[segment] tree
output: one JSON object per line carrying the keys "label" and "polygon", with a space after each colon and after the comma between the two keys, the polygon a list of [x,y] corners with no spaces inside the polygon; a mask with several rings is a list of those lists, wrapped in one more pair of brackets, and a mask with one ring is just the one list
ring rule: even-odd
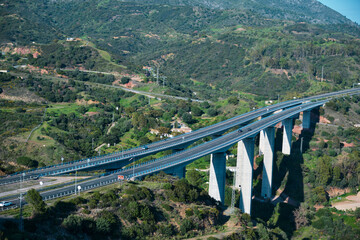
{"label": "tree", "polygon": [[191,113],[195,116],[200,116],[204,113],[200,108],[196,106],[192,106],[191,109]]}
{"label": "tree", "polygon": [[274,211],[271,217],[268,221],[269,222],[267,222],[269,226],[273,226],[273,227],[277,225],[280,215],[280,203],[277,203],[276,208],[275,206]]}
{"label": "tree", "polygon": [[354,212],[354,215],[356,219],[360,219],[360,208],[358,207],[357,207]]}
{"label": "tree", "polygon": [[319,185],[324,186],[331,180],[332,174],[331,158],[328,156],[324,156],[317,159],[319,160],[317,166],[317,181]]}
{"label": "tree", "polygon": [[125,76],[121,78],[121,83],[123,84],[127,84],[131,79],[132,78],[126,77]]}
{"label": "tree", "polygon": [[44,214],[46,211],[46,205],[41,196],[35,189],[31,189],[27,192],[26,197],[26,201],[32,206],[33,210],[33,215],[38,214]]}
{"label": "tree", "polygon": [[303,203],[301,203],[300,207],[294,211],[294,215],[295,219],[296,229],[298,229],[302,227],[307,226],[309,223],[309,210],[307,205]]}
{"label": "tree", "polygon": [[164,136],[168,134],[170,134],[171,130],[170,132],[171,129],[166,127],[160,127],[157,129],[159,132],[160,136]]}
{"label": "tree", "polygon": [[83,221],[82,217],[75,215],[69,215],[68,217],[64,219],[62,225],[70,232],[75,233],[81,229],[82,225],[82,221]]}
{"label": "tree", "polygon": [[38,166],[38,162],[36,160],[32,160],[31,158],[24,156],[17,158],[17,163],[21,165],[23,165],[30,168],[34,168]]}
{"label": "tree", "polygon": [[186,175],[187,179],[191,185],[198,187],[200,187],[202,185],[203,181],[202,177],[200,173],[194,169],[192,169],[188,171],[187,170]]}
{"label": "tree", "polygon": [[239,103],[239,99],[237,97],[233,96],[228,98],[228,103],[235,105],[237,105]]}
{"label": "tree", "polygon": [[218,115],[218,111],[217,110],[213,108],[209,108],[207,112],[207,114],[211,117],[216,117],[214,116]]}
{"label": "tree", "polygon": [[110,222],[108,222],[105,218],[101,217],[96,220],[96,229],[99,233],[108,234],[109,234],[111,230],[111,226]]}
{"label": "tree", "polygon": [[188,124],[189,124],[193,123],[193,119],[191,114],[185,112],[182,116],[183,121]]}

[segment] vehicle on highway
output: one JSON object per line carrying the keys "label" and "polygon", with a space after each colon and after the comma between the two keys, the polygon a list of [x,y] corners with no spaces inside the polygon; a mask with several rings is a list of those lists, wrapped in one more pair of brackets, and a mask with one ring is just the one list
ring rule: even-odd
{"label": "vehicle on highway", "polygon": [[0,207],[6,207],[12,205],[12,203],[7,201],[3,201],[1,202],[0,203]]}
{"label": "vehicle on highway", "polygon": [[148,146],[143,146],[142,149],[147,150],[148,148]]}

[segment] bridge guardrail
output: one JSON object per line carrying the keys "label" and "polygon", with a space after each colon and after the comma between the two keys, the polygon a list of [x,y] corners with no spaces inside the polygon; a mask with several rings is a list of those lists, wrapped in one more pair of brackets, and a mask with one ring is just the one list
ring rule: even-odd
{"label": "bridge guardrail", "polygon": [[[127,150],[106,154],[107,155],[98,156],[90,158],[86,158],[79,160],[65,163],[66,166],[67,165],[84,161],[87,161],[88,159],[93,160],[95,160],[99,158],[103,158],[109,156],[117,154],[122,154],[122,156],[117,159],[115,160],[117,160],[122,157],[127,157],[136,155],[134,154],[136,153],[131,154],[127,154],[123,155],[123,153],[123,152],[131,150],[136,149],[143,146],[139,146],[129,149],[125,149]],[[48,168],[55,167],[65,164],[57,164],[58,165],[54,165],[41,168],[24,171],[25,173]],[[217,124],[224,123],[224,121],[219,123],[218,123],[196,130],[192,132],[194,132],[206,129],[210,127],[213,127],[217,125]],[[297,100],[297,102],[300,102],[306,99],[311,99],[311,97],[306,98]],[[235,117],[225,120],[226,121],[230,121],[240,116],[235,116]],[[12,176],[17,175],[24,172],[20,172],[10,175]],[[291,101],[287,101],[280,103],[282,104],[293,101],[294,100],[289,100]],[[349,95],[350,93],[349,92],[341,93],[341,94],[345,94]],[[156,142],[157,143],[161,142],[166,141],[166,139]],[[103,161],[98,161],[100,162],[96,162],[96,164],[103,163]],[[114,158],[109,158],[111,159],[104,159],[107,160],[114,160]],[[19,182],[16,180],[14,180],[9,183],[15,182]],[[259,110],[259,109],[248,112],[249,113]],[[328,97],[327,95],[331,93],[327,93],[324,97]],[[154,149],[163,149],[160,147],[158,147]],[[69,171],[69,170],[68,168],[67,170],[59,171],[61,172],[65,171]],[[58,171],[52,173],[54,174],[59,173]],[[354,90],[354,92],[355,92],[360,90]],[[211,134],[213,132],[211,132],[207,134]],[[350,92],[354,95],[355,93]],[[156,144],[154,143],[153,143],[149,145]],[[263,108],[259,108],[261,109],[265,108],[264,106]],[[47,174],[45,175],[49,175],[51,174]],[[174,145],[179,145],[177,144],[176,144]],[[140,153],[135,154],[137,155],[138,154]],[[93,165],[92,165],[90,166],[95,166]],[[181,134],[179,137],[180,138]],[[74,169],[69,169],[72,170]]]}

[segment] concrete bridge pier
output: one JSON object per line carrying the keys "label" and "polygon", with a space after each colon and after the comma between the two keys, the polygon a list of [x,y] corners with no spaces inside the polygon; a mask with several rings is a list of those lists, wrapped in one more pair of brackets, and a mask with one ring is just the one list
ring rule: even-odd
{"label": "concrete bridge pier", "polygon": [[291,145],[292,135],[293,123],[293,119],[291,118],[287,119],[286,118],[283,122],[282,120],[283,128],[283,138],[282,149],[282,153],[285,154],[290,155],[291,153]]}
{"label": "concrete bridge pier", "polygon": [[179,178],[180,179],[185,178],[186,168],[185,166],[180,166],[176,168],[175,168],[173,172],[173,175]]}
{"label": "concrete bridge pier", "polygon": [[239,207],[243,213],[251,214],[252,188],[253,167],[254,155],[254,148],[255,142],[254,138],[246,138],[238,143],[237,166],[236,173],[235,186],[240,189],[240,202]]}
{"label": "concrete bridge pier", "polygon": [[225,188],[226,166],[226,154],[225,152],[221,152],[219,153],[215,153],[211,154],[210,166],[209,187],[209,196],[222,203],[224,203],[225,197]]}
{"label": "concrete bridge pier", "polygon": [[259,133],[259,154],[260,156],[264,154],[264,144],[265,146],[264,139],[264,130],[261,130]]}
{"label": "concrete bridge pier", "polygon": [[272,175],[273,165],[274,151],[275,129],[274,127],[269,127],[265,129],[264,130],[264,162],[262,178],[262,183],[261,196],[265,198],[269,198],[271,197],[272,183]]}
{"label": "concrete bridge pier", "polygon": [[303,114],[303,118],[302,123],[303,129],[308,129],[310,128],[311,120],[311,110],[307,110],[309,111],[304,111]]}

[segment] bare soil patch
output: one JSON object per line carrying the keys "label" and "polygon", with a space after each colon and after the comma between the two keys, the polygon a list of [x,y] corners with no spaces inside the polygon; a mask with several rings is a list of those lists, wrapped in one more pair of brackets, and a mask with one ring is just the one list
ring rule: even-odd
{"label": "bare soil patch", "polygon": [[360,207],[360,192],[359,192],[355,195],[347,196],[345,201],[334,203],[333,202],[332,206],[340,210],[354,210],[358,207]]}

